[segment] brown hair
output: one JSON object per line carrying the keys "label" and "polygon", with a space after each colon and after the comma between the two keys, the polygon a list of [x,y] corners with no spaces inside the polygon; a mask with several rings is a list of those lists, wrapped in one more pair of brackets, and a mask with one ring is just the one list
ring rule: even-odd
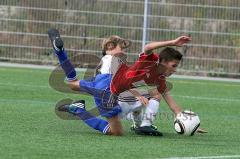
{"label": "brown hair", "polygon": [[166,47],[166,48],[162,50],[159,54],[159,62],[161,62],[163,60],[167,62],[170,61],[175,60],[179,60],[179,62],[182,58],[182,55],[179,51],[169,47]]}
{"label": "brown hair", "polygon": [[[121,45],[119,46],[123,49],[130,47],[131,43],[130,41],[122,38],[116,35],[112,35],[114,36],[111,36],[103,40],[102,45],[102,52],[103,56],[106,55],[106,51],[108,50],[112,50],[113,49],[118,45]],[[111,46],[113,47],[110,47]]]}

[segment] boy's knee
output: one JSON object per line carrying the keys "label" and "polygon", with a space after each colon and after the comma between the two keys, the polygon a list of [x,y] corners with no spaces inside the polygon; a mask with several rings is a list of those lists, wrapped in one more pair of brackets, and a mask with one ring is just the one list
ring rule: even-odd
{"label": "boy's knee", "polygon": [[122,136],[123,134],[123,130],[119,116],[115,116],[111,118],[108,118],[109,126],[110,126],[108,130],[108,135],[118,136]]}
{"label": "boy's knee", "polygon": [[77,91],[81,90],[80,89],[79,82],[79,80],[75,80],[77,81],[68,81],[68,85],[70,89]]}

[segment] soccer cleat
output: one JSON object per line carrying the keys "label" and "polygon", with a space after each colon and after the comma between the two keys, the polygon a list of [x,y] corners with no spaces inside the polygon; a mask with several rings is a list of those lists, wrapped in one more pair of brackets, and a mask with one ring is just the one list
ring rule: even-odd
{"label": "soccer cleat", "polygon": [[139,127],[135,129],[135,133],[139,135],[143,135],[156,136],[162,136],[164,135],[160,132],[154,129],[150,126],[142,126],[144,127]]}
{"label": "soccer cleat", "polygon": [[55,51],[61,51],[63,48],[64,43],[63,42],[61,38],[60,39],[60,34],[58,30],[56,29],[49,29],[48,31],[48,35],[51,41],[53,47]]}
{"label": "soccer cleat", "polygon": [[80,112],[86,111],[85,108],[85,101],[83,100],[79,100],[69,105],[68,110],[69,113],[76,114]]}
{"label": "soccer cleat", "polygon": [[61,105],[57,107],[57,110],[63,112],[68,112],[68,109],[69,105]]}
{"label": "soccer cleat", "polygon": [[76,101],[69,105],[68,104],[66,105],[61,105],[57,108],[59,111],[68,112],[72,114],[77,114],[77,113],[85,111],[85,101],[83,100],[79,100],[77,101]]}
{"label": "soccer cleat", "polygon": [[[137,128],[139,127],[134,124],[132,124],[130,128],[132,131],[135,131],[136,127]],[[150,127],[155,130],[159,129],[158,128],[157,126],[152,124]]]}
{"label": "soccer cleat", "polygon": [[151,127],[155,130],[159,129],[158,128],[157,126],[152,124]]}

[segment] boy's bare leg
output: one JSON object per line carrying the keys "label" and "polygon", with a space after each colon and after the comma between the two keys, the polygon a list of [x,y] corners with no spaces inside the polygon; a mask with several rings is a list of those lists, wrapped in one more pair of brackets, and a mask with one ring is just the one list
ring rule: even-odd
{"label": "boy's bare leg", "polygon": [[109,123],[109,129],[107,134],[110,135],[118,136],[122,136],[123,134],[123,130],[120,118],[119,116],[115,116],[111,118],[109,118],[107,119]]}

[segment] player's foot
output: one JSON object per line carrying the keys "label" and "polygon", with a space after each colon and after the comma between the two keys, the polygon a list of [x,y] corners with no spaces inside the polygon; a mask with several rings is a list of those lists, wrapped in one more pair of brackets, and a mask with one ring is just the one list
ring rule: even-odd
{"label": "player's foot", "polygon": [[162,136],[164,135],[160,132],[154,129],[150,126],[142,126],[144,127],[139,127],[135,129],[135,133],[139,135],[143,135],[156,136]]}
{"label": "player's foot", "polygon": [[57,108],[58,111],[67,112],[68,112],[68,109],[69,105],[68,104],[66,105],[59,105]]}
{"label": "player's foot", "polygon": [[83,100],[79,100],[75,102],[70,105],[69,104],[68,112],[73,113],[71,114],[76,114],[80,112],[86,111],[85,108],[85,101]]}
{"label": "player's foot", "polygon": [[[134,124],[133,125],[132,124],[130,128],[132,131],[136,131],[134,130],[139,127],[140,126],[138,126]],[[155,130],[157,130],[159,128],[155,125],[153,123],[150,127]]]}
{"label": "player's foot", "polygon": [[63,48],[64,43],[63,42],[61,38],[60,39],[60,34],[58,30],[56,29],[49,29],[48,31],[48,35],[51,41],[53,47],[56,52],[57,50],[57,52],[62,50]]}
{"label": "player's foot", "polygon": [[76,101],[69,105],[68,104],[66,105],[61,105],[57,108],[59,111],[68,112],[74,114],[78,114],[76,113],[85,111],[85,101],[83,100],[80,100]]}

